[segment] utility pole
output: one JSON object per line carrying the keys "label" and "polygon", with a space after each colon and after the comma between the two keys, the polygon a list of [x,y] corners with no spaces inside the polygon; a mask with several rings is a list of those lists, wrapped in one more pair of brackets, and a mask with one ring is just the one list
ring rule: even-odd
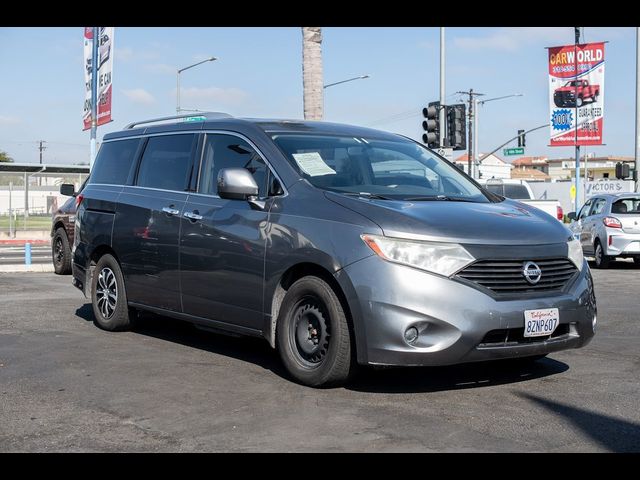
{"label": "utility pole", "polygon": [[636,120],[635,127],[636,131],[635,140],[635,173],[636,177],[635,188],[635,192],[640,192],[640,27],[636,27]]}
{"label": "utility pole", "polygon": [[439,119],[440,128],[439,133],[439,145],[441,148],[445,147],[444,143],[445,135],[445,67],[445,27],[440,27],[440,90],[439,94],[440,98]]}
{"label": "utility pole", "polygon": [[575,93],[574,92],[575,104],[575,137],[574,135],[575,143],[575,190],[576,194],[575,201],[575,211],[578,212],[580,204],[579,188],[580,182],[580,147],[578,144],[578,109],[577,105],[578,93],[578,86],[577,53],[577,47],[580,41],[580,27],[574,27],[575,38],[574,51]]}
{"label": "utility pole", "polygon": [[[39,162],[41,166],[43,163],[43,152],[46,148],[48,148],[43,145],[47,141],[41,140],[37,143],[39,143],[38,150],[39,148]],[[40,187],[41,183],[41,178],[42,177],[38,176],[38,184]],[[25,183],[25,188],[27,188],[26,181]]]}
{"label": "utility pole", "polygon": [[468,92],[458,91],[458,94],[468,95],[468,102],[469,106],[468,121],[468,176],[474,177],[473,165],[474,161],[474,156],[476,154],[474,147],[474,120],[476,101],[476,96],[482,96],[485,94],[474,92],[472,88]]}
{"label": "utility pole", "polygon": [[39,162],[42,166],[43,162],[43,151],[48,147],[46,147],[42,145],[47,142],[41,139],[39,142]]}

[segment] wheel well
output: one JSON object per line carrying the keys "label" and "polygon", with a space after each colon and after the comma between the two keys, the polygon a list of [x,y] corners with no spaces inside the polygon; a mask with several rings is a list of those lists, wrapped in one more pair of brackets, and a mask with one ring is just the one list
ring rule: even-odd
{"label": "wheel well", "polygon": [[315,276],[322,279],[329,284],[340,301],[347,320],[352,339],[353,348],[355,349],[355,338],[353,328],[353,323],[347,299],[338,282],[330,271],[317,264],[309,263],[302,263],[293,266],[284,272],[276,288],[272,299],[271,312],[271,325],[270,334],[268,340],[272,347],[275,348],[275,340],[276,328],[280,307],[285,296],[289,288],[298,280],[306,276]]}
{"label": "wheel well", "polygon": [[90,258],[90,262],[91,266],[95,266],[101,257],[106,254],[110,254],[119,262],[118,257],[110,246],[106,245],[101,245],[96,247],[91,254]]}
{"label": "wheel well", "polygon": [[100,245],[93,250],[90,256],[87,275],[86,282],[87,280],[87,285],[91,285],[95,268],[99,260],[103,255],[108,254],[112,255],[120,265],[119,259],[111,247],[107,245]]}
{"label": "wheel well", "polygon": [[68,233],[67,233],[65,228],[63,222],[59,221],[53,226],[53,234],[60,228],[62,228],[68,236]]}

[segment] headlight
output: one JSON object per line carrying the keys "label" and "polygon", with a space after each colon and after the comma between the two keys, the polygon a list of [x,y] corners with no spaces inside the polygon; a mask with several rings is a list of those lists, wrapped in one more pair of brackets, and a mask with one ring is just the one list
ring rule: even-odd
{"label": "headlight", "polygon": [[575,264],[579,271],[581,271],[583,267],[584,259],[581,243],[579,239],[574,239],[568,242],[568,258]]}
{"label": "headlight", "polygon": [[362,240],[379,256],[386,260],[411,266],[448,277],[476,259],[459,244],[415,241],[372,235],[361,235]]}

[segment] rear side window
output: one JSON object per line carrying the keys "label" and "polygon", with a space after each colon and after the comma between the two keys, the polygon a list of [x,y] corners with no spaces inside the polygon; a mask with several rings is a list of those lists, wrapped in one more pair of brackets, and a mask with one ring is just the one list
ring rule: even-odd
{"label": "rear side window", "polygon": [[102,145],[96,158],[94,166],[91,173],[89,182],[95,184],[109,184],[122,185],[126,183],[130,172],[134,162],[134,158],[139,144],[139,139],[124,140],[108,142]]}
{"label": "rear side window", "polygon": [[143,187],[182,191],[186,190],[190,176],[192,164],[192,152],[195,147],[195,134],[175,134],[177,135],[155,136],[149,138],[142,157],[137,178],[137,185]]}

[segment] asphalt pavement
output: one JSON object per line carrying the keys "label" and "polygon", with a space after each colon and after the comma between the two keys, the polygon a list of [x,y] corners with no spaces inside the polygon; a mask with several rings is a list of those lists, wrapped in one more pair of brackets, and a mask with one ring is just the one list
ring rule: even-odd
{"label": "asphalt pavement", "polygon": [[47,273],[0,274],[0,451],[277,451],[310,452],[326,451],[523,452],[640,452],[640,318],[638,307],[640,271],[627,262],[606,271],[594,271],[598,304],[598,334],[586,348],[559,352],[529,366],[507,362],[446,367],[378,370],[367,369],[346,388],[316,390],[290,382],[275,351],[258,339],[228,337],[201,331],[183,322],[145,314],[133,332],[111,333],[95,328],[90,304],[70,283],[70,278]]}

